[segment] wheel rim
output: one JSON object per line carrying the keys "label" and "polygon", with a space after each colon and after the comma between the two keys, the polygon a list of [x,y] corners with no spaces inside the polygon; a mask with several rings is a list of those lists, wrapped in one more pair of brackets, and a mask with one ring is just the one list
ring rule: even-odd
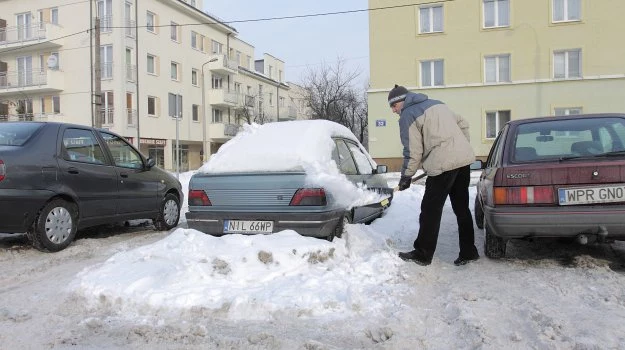
{"label": "wheel rim", "polygon": [[174,225],[177,219],[179,210],[176,201],[172,200],[167,200],[164,206],[163,215],[165,223],[170,226]]}
{"label": "wheel rim", "polygon": [[73,222],[71,215],[67,209],[63,207],[56,207],[49,212],[46,218],[45,227],[46,236],[52,243],[59,244],[67,240],[72,231]]}

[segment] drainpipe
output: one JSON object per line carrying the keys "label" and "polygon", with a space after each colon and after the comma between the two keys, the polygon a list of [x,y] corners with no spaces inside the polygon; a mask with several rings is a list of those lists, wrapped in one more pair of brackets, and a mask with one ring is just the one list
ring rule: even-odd
{"label": "drainpipe", "polygon": [[137,102],[136,104],[137,118],[136,122],[137,134],[137,148],[140,152],[140,101],[141,101],[139,92],[139,75],[140,77],[139,70],[139,40],[138,35],[139,37],[138,22],[138,15],[139,9],[138,4],[139,0],[136,0],[135,3],[135,54],[136,76],[136,98]]}

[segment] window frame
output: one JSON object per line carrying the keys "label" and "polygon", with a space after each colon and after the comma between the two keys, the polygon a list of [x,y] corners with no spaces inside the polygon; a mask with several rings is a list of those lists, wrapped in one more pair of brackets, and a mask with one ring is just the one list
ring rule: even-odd
{"label": "window frame", "polygon": [[[419,34],[425,34],[440,33],[444,32],[444,9],[442,4],[433,4],[431,5],[421,6],[418,8],[419,12],[419,21],[418,26],[419,30]],[[435,29],[435,15],[434,8],[440,8],[440,30]],[[422,11],[427,11],[428,19],[428,28],[424,28],[423,23]]]}
{"label": "window frame", "polygon": [[180,37],[179,28],[180,28],[179,24],[176,23],[172,21],[170,21],[170,38],[173,42],[180,43],[180,40],[179,35]]}
{"label": "window frame", "polygon": [[[510,27],[510,0],[482,0],[482,28],[485,29],[506,28]],[[488,27],[487,22],[487,8],[486,4],[493,2],[493,20],[492,18],[493,25]],[[506,18],[507,23],[501,24],[502,21],[500,17],[500,3],[506,3],[507,7]]]}
{"label": "window frame", "polygon": [[[574,22],[578,22],[582,20],[582,5],[581,0],[551,0],[551,19],[552,23],[561,23]],[[578,18],[571,18],[569,12],[569,2],[574,2],[577,4]],[[562,3],[562,19],[556,19],[557,12],[556,5],[557,1]]]}
{"label": "window frame", "polygon": [[[511,117],[511,109],[500,109],[498,110],[489,110],[485,111],[484,120],[484,138],[487,140],[494,140],[505,125],[508,121],[512,120]],[[494,118],[495,116],[495,131],[493,136],[489,136],[489,119],[488,121],[489,114],[493,114],[491,113],[495,113]],[[508,120],[502,123],[501,118],[501,112],[508,112]]]}
{"label": "window frame", "polygon": [[[484,83],[507,83],[511,82],[511,54],[497,54],[493,55],[484,55]],[[488,69],[487,60],[494,59],[495,69],[495,79],[491,81],[488,78]],[[501,59],[507,58],[507,80],[503,80],[501,77],[501,72],[502,70]]]}
{"label": "window frame", "polygon": [[[146,11],[146,29],[148,32],[156,34],[156,14],[150,11]],[[151,18],[151,22],[150,20]]]}
{"label": "window frame", "polygon": [[[156,70],[156,60],[157,62],[156,56],[151,54],[147,54],[146,57],[146,68],[147,74],[153,75],[157,75]],[[152,60],[152,71],[150,71],[150,57]]]}
{"label": "window frame", "polygon": [[[180,65],[178,62],[172,61],[171,60],[170,67],[170,77],[172,81],[180,81]],[[175,75],[174,77],[174,73],[175,71]]]}
{"label": "window frame", "polygon": [[[432,87],[443,86],[445,85],[444,72],[444,59],[433,59],[431,60],[425,60],[421,61],[419,66],[420,68],[420,81],[421,87]],[[436,83],[436,63],[441,61],[441,83],[439,84]],[[429,75],[430,84],[425,84],[425,80],[424,65],[429,63],[430,74]]]}
{"label": "window frame", "polygon": [[199,105],[195,104],[192,104],[192,121],[197,122],[199,122]]}
{"label": "window frame", "polygon": [[[552,55],[553,63],[552,67],[553,71],[553,79],[559,80],[576,79],[582,78],[583,75],[582,70],[582,60],[583,60],[581,47],[574,49],[554,50]],[[571,74],[570,53],[577,52],[578,54],[578,76],[572,76]],[[556,56],[560,54],[564,54],[563,59],[564,67],[561,67],[565,74],[562,76],[557,76],[557,66],[558,62]]]}
{"label": "window frame", "polygon": [[[150,116],[154,117],[158,115],[157,113],[158,111],[157,109],[158,97],[148,95],[147,98],[147,106],[146,108],[148,116]],[[150,106],[152,103],[152,108],[153,112],[151,115],[150,110]]]}

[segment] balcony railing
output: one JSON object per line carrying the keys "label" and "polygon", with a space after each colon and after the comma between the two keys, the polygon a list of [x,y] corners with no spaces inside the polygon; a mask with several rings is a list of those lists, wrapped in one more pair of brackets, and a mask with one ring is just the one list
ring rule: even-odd
{"label": "balcony railing", "polygon": [[222,74],[233,74],[238,73],[238,61],[230,59],[225,55],[221,54],[217,54],[210,56],[209,64],[208,68],[213,71]]}
{"label": "balcony railing", "polygon": [[6,89],[18,87],[25,87],[47,85],[47,75],[45,70],[39,69],[33,69],[35,70],[14,71],[4,72],[0,72],[0,89]]}
{"label": "balcony railing", "polygon": [[107,107],[105,108],[101,108],[100,112],[98,116],[100,124],[103,125],[113,125],[114,123],[114,111],[115,111],[113,107]]}
{"label": "balcony railing", "polygon": [[112,32],[112,22],[113,20],[112,15],[108,15],[100,17],[100,32],[103,33],[107,33]]}
{"label": "balcony railing", "polygon": [[103,80],[108,79],[112,79],[113,77],[113,63],[111,62],[104,62],[102,63],[101,64],[101,79]]}
{"label": "balcony railing", "polygon": [[134,82],[136,81],[137,73],[136,65],[131,64],[127,64],[126,67],[126,77],[127,81]]}
{"label": "balcony railing", "polygon": [[45,39],[46,33],[45,25],[42,25],[43,23],[36,22],[26,26],[24,25],[0,28],[0,44],[15,43],[30,41],[36,40]]}
{"label": "balcony railing", "polygon": [[4,115],[0,115],[0,122],[19,121],[44,121],[48,120],[48,114],[34,113],[28,113],[24,114],[16,114]]}
{"label": "balcony railing", "polygon": [[237,124],[225,124],[224,129],[224,135],[234,137],[238,133],[241,128],[241,126]]}
{"label": "balcony railing", "polygon": [[135,24],[136,22],[132,20],[126,20],[125,23],[126,28],[125,32],[127,37],[134,38],[136,37],[136,31]]}
{"label": "balcony railing", "polygon": [[131,127],[137,126],[136,125],[137,117],[137,113],[136,109],[128,109],[127,107],[126,111],[127,117],[127,125]]}

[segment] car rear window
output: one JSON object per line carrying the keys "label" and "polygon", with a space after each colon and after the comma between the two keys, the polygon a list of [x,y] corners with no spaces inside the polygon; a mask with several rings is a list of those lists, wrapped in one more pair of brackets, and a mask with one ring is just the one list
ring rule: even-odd
{"label": "car rear window", "polygon": [[8,122],[4,123],[0,123],[0,146],[21,146],[29,140],[43,124],[41,123],[13,123]]}
{"label": "car rear window", "polygon": [[522,124],[517,127],[514,137],[514,146],[511,158],[512,162],[528,162],[558,159],[564,157],[589,156],[610,152],[625,151],[625,119],[617,117],[589,117],[581,119],[558,119]]}

